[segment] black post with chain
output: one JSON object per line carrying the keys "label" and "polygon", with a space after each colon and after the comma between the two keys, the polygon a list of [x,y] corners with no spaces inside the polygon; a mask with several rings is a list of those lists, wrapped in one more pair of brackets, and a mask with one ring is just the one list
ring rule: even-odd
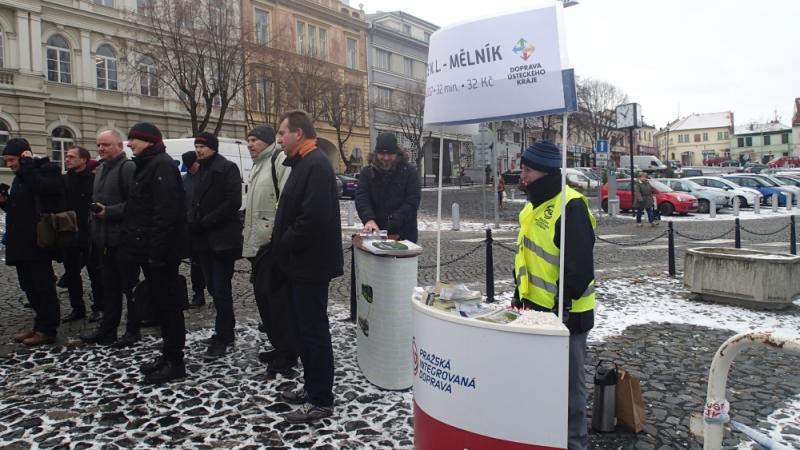
{"label": "black post with chain", "polygon": [[790,218],[790,251],[792,255],[797,255],[797,247],[796,224],[796,219],[793,214]]}
{"label": "black post with chain", "polygon": [[737,216],[737,218],[735,218],[735,248],[740,249],[741,247],[741,233],[740,224],[740,220]]}
{"label": "black post with chain", "polygon": [[676,274],[675,259],[675,249],[674,234],[673,223],[671,220],[668,224],[668,264],[669,276],[673,278]]}
{"label": "black post with chain", "polygon": [[494,279],[493,266],[494,268],[493,259],[492,244],[493,240],[492,235],[492,231],[489,227],[486,231],[486,290],[487,302],[490,303],[494,302]]}

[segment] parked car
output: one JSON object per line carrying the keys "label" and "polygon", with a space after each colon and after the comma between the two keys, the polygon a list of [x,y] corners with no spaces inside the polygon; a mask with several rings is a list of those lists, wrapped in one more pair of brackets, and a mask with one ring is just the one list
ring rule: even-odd
{"label": "parked car", "polygon": [[698,212],[703,213],[709,213],[711,204],[713,202],[717,211],[729,205],[732,196],[723,189],[710,187],[706,187],[687,179],[674,179],[663,178],[655,180],[663,183],[676,191],[688,193],[697,198],[698,202]]}
{"label": "parked car", "polygon": [[701,168],[691,167],[685,167],[681,169],[680,176],[682,178],[701,176],[703,176],[703,171]]}
{"label": "parked car", "polygon": [[356,178],[340,174],[338,174],[337,177],[342,183],[342,197],[354,198],[358,187],[358,181]]}
{"label": "parked car", "polygon": [[772,160],[768,162],[768,166],[773,168],[778,167],[789,167],[793,168],[796,167],[800,167],[800,157],[792,156],[782,156]]}
{"label": "parked car", "polygon": [[800,187],[800,176],[796,175],[782,173],[778,173],[773,175],[773,177],[789,185]]}
{"label": "parked car", "polygon": [[761,194],[761,198],[762,204],[769,204],[773,195],[777,195],[779,205],[785,205],[786,197],[783,191],[764,180],[750,174],[727,174],[722,177],[729,180],[740,186],[757,189]]}
{"label": "parked car", "polygon": [[721,177],[709,176],[696,177],[686,178],[686,180],[690,180],[702,186],[710,187],[727,190],[732,194],[732,198],[738,198],[740,207],[744,208],[752,206],[757,202],[760,204],[761,193],[757,189],[746,187],[742,187],[738,185],[730,180]]}
{"label": "parked car", "polygon": [[601,181],[590,178],[582,171],[575,168],[566,168],[566,181],[568,185],[585,191],[599,188],[601,184]]}
{"label": "parked car", "polygon": [[739,167],[740,165],[739,161],[735,160],[726,160],[728,161],[724,161],[720,164],[721,166],[722,167]]}
{"label": "parked car", "polygon": [[769,166],[768,165],[749,162],[745,163],[743,167],[742,172],[747,173],[759,173],[763,170],[769,168]]}
{"label": "parked car", "polygon": [[337,176],[336,179],[337,192],[338,198],[342,198],[343,192],[343,183],[341,179]]}
{"label": "parked car", "polygon": [[521,173],[521,169],[513,169],[507,171],[502,174],[506,185],[515,185],[519,184]]}
{"label": "parked car", "polygon": [[[655,180],[651,180],[651,185],[655,193],[656,201],[659,212],[663,215],[671,215],[674,213],[685,215],[685,214],[697,212],[698,206],[698,199],[689,194],[676,192],[668,186]],[[631,179],[617,179],[617,196],[619,200],[621,210],[632,210],[631,187]],[[601,206],[604,211],[608,212],[608,185],[606,182],[601,189]]]}
{"label": "parked car", "polygon": [[785,192],[789,192],[794,198],[798,198],[800,195],[800,187],[798,187],[793,184],[788,183],[777,178],[772,175],[762,174],[754,174],[753,176],[762,178],[772,183],[776,187],[777,187]]}
{"label": "parked car", "polygon": [[725,162],[729,160],[727,157],[719,157],[715,156],[715,157],[708,158],[703,161],[703,165],[708,166],[720,166]]}

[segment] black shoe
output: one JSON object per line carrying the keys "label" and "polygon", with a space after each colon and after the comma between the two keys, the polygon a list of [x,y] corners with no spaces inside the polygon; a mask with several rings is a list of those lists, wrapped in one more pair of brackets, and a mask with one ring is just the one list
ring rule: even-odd
{"label": "black shoe", "polygon": [[189,305],[190,305],[191,308],[198,308],[203,306],[206,304],[204,294],[195,294],[192,299]]}
{"label": "black shoe", "polygon": [[305,405],[308,401],[308,396],[305,390],[301,386],[301,388],[294,390],[287,390],[283,391],[280,395],[281,399],[287,403],[299,405]]}
{"label": "black shoe", "polygon": [[184,378],[186,377],[185,365],[184,365],[183,361],[175,362],[165,360],[161,367],[153,371],[146,374],[143,380],[145,384],[162,384],[174,380]]}
{"label": "black shoe", "polygon": [[73,310],[70,314],[64,317],[61,321],[64,323],[68,323],[84,319],[86,317],[85,312],[83,312],[79,313]]}
{"label": "black shoe", "polygon": [[56,284],[57,287],[62,288],[66,288],[68,287],[68,283],[65,275],[62,275],[58,280]]}
{"label": "black shoe", "polygon": [[154,372],[162,368],[166,364],[166,360],[163,355],[147,363],[143,364],[140,368],[141,373],[146,375]]}
{"label": "black shoe", "polygon": [[289,423],[308,423],[331,417],[333,414],[333,408],[329,407],[317,406],[310,403],[306,403],[295,411],[285,414],[284,417]]}
{"label": "black shoe", "polygon": [[258,358],[260,362],[264,364],[268,364],[274,361],[277,356],[277,350],[272,350],[265,352],[261,352],[258,354]]}
{"label": "black shoe", "polygon": [[141,335],[138,333],[134,333],[126,332],[113,346],[116,348],[125,348],[130,347],[134,345],[141,339]]}
{"label": "black shoe", "polygon": [[266,374],[266,380],[272,380],[276,379],[278,374],[285,378],[295,379],[298,375],[298,372],[292,368],[286,368],[274,369],[268,366]]}
{"label": "black shoe", "polygon": [[213,360],[221,358],[227,354],[227,348],[229,344],[218,338],[214,340],[212,337],[212,341],[203,356],[204,359],[209,360]]}
{"label": "black shoe", "polygon": [[97,310],[93,311],[89,317],[88,321],[92,323],[96,322],[100,322],[102,319],[103,315],[102,311]]}
{"label": "black shoe", "polygon": [[110,345],[116,342],[117,339],[115,334],[107,335],[103,335],[99,334],[98,330],[93,330],[89,331],[85,331],[80,334],[80,339],[84,342],[90,344],[95,344],[105,346]]}

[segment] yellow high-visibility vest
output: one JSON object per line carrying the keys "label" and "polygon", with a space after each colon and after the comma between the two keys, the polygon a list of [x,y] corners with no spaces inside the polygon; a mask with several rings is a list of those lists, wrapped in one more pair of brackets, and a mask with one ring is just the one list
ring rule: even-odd
{"label": "yellow high-visibility vest", "polygon": [[[561,215],[561,192],[535,208],[529,202],[519,214],[520,230],[517,243],[518,249],[515,259],[515,276],[520,299],[528,300],[548,310],[555,309],[555,299],[558,295],[558,287],[560,250],[554,243],[557,221]],[[575,313],[593,310],[595,303],[595,281],[593,278],[580,298],[572,300],[570,311]],[[579,198],[585,203],[593,229],[596,229],[596,221],[589,208],[588,200],[580,193],[566,186],[566,202]],[[561,242],[563,247],[565,240],[562,235]]]}

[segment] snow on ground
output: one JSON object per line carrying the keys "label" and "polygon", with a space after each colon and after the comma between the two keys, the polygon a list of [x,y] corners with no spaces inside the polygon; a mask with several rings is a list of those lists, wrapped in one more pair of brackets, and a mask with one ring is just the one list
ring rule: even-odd
{"label": "snow on ground", "polygon": [[[734,221],[736,217],[733,213],[733,209],[725,208],[717,213],[715,218],[710,217],[710,214],[695,214],[666,216],[662,216],[661,220],[667,222],[681,222],[704,221]],[[766,208],[762,207],[758,215],[752,209],[744,210],[740,210],[739,217],[740,221],[753,220],[758,220],[780,218],[787,218],[793,215],[800,215],[800,208],[796,207],[791,210],[787,210],[784,208],[780,208],[774,213],[771,208]],[[618,214],[617,218],[627,219],[632,221],[636,218],[630,212]]]}

